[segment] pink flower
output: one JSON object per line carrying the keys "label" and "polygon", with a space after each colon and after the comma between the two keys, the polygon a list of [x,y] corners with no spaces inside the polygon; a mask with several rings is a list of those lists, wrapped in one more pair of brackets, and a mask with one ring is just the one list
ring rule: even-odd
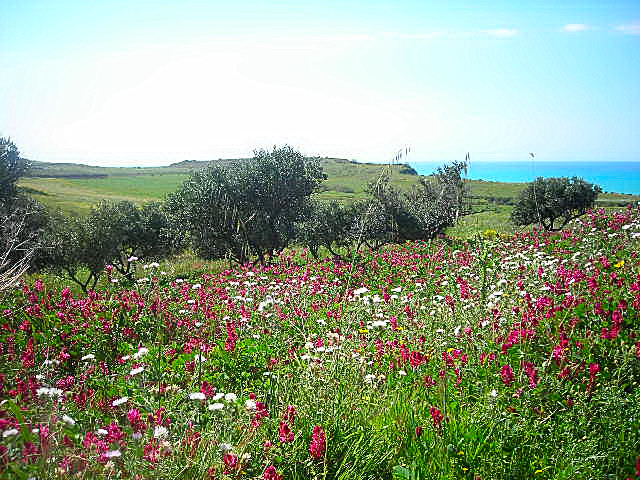
{"label": "pink flower", "polygon": [[153,438],[144,447],[144,453],[143,457],[150,462],[154,463],[158,462],[160,454],[160,445],[157,439]]}
{"label": "pink flower", "polygon": [[501,375],[503,383],[508,386],[512,384],[514,382],[515,378],[513,371],[513,370],[510,365],[506,364],[502,367],[501,371]]}
{"label": "pink flower", "polygon": [[326,451],[326,435],[322,427],[318,425],[316,425],[313,430],[312,439],[309,449],[310,456],[317,460],[323,459]]}
{"label": "pink flower", "polygon": [[227,321],[226,325],[227,331],[227,339],[225,343],[225,351],[234,351],[236,346],[236,342],[239,337],[236,331],[236,327],[234,321]]}
{"label": "pink flower", "polygon": [[295,406],[291,405],[288,405],[287,410],[285,414],[285,421],[286,421],[292,424],[295,422],[296,410]]}
{"label": "pink flower", "polygon": [[289,443],[294,441],[295,436],[293,432],[287,423],[283,421],[280,422],[279,433],[280,441],[283,443]]}
{"label": "pink flower", "polygon": [[529,379],[529,385],[531,389],[536,389],[538,382],[537,372],[533,363],[525,361],[523,365],[525,372]]}
{"label": "pink flower", "polygon": [[432,406],[430,409],[430,414],[431,414],[434,425],[434,426],[438,428],[441,427],[442,422],[444,419],[444,417],[441,411],[436,407]]}
{"label": "pink flower", "polygon": [[225,466],[224,474],[228,474],[232,473],[239,468],[238,457],[234,454],[230,453],[226,453],[223,458],[223,462]]}
{"label": "pink flower", "polygon": [[129,421],[134,431],[134,432],[141,433],[145,431],[147,427],[138,409],[133,408],[129,411],[127,415]]}
{"label": "pink flower", "polygon": [[283,476],[278,474],[276,468],[272,465],[270,465],[270,466],[266,468],[262,478],[265,480],[282,480]]}

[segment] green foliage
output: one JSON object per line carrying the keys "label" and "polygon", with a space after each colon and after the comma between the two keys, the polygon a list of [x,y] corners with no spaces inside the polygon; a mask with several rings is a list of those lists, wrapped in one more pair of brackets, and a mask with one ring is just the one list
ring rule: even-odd
{"label": "green foliage", "polygon": [[455,162],[440,168],[431,176],[421,178],[419,185],[409,192],[402,191],[390,184],[388,175],[381,177],[378,182],[370,184],[368,191],[373,198],[357,205],[360,214],[356,218],[353,234],[358,245],[362,243],[374,249],[385,243],[392,242],[402,243],[408,240],[431,239],[444,232],[446,228],[454,225],[468,211],[467,202],[467,190],[462,177],[462,172],[466,170],[466,162]]}
{"label": "green foliage", "polygon": [[58,216],[52,221],[47,233],[47,253],[41,263],[59,271],[63,271],[85,291],[90,288],[94,288],[106,265],[110,264],[128,280],[132,279],[135,257],[148,261],[162,257],[175,250],[176,245],[171,236],[167,217],[160,204],[152,203],[139,207],[131,202],[102,202],[94,208],[88,216],[80,218],[70,218]]}
{"label": "green foliage", "polygon": [[296,225],[297,234],[296,240],[303,245],[308,246],[314,258],[318,258],[319,247],[325,247],[333,256],[339,256],[336,252],[336,247],[344,247],[350,243],[349,235],[358,208],[351,205],[342,205],[335,201],[328,202],[312,201],[309,210],[308,214],[304,220]]}
{"label": "green foliage", "polygon": [[12,141],[8,138],[0,137],[0,203],[5,204],[15,197],[17,193],[16,184],[19,179],[25,174],[29,167],[29,162],[20,157],[18,149]]}
{"label": "green foliage", "polygon": [[[568,222],[586,213],[588,209],[592,208],[597,197],[602,191],[598,185],[593,185],[578,177],[569,178],[565,177],[557,178],[548,178],[538,177],[535,181],[529,184],[521,194],[512,212],[511,217],[515,225],[527,225],[538,222],[547,231],[563,228]],[[559,227],[555,228],[556,219],[562,221]]]}
{"label": "green foliage", "polygon": [[264,262],[266,257],[285,248],[294,237],[296,222],[302,220],[308,212],[310,197],[324,178],[319,162],[314,159],[306,159],[291,147],[285,146],[271,151],[257,150],[252,159],[234,163],[226,167],[214,165],[204,170],[197,171],[176,193],[170,195],[167,202],[176,222],[187,229],[194,247],[204,258],[210,259],[227,257],[244,264],[254,257]]}

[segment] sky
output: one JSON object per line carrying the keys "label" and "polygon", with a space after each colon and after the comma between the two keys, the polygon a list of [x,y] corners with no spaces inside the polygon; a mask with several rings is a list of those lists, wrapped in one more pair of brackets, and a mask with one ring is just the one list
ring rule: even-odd
{"label": "sky", "polygon": [[352,0],[172,1],[0,0],[0,136],[11,137],[23,156],[36,160],[110,166],[162,166],[186,159],[202,160],[250,156],[255,149],[289,144],[305,154],[373,161],[389,161],[399,149],[410,147],[410,162],[462,160],[468,151],[474,161],[527,160],[530,151],[543,161],[640,160],[640,1],[458,1]]}

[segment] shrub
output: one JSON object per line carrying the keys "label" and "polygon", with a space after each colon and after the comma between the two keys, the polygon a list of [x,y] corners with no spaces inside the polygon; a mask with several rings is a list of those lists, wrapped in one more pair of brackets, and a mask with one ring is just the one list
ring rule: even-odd
{"label": "shrub", "polygon": [[353,206],[340,204],[335,201],[330,202],[312,201],[306,218],[296,225],[297,235],[295,240],[308,247],[314,258],[318,258],[319,247],[324,247],[335,257],[341,256],[336,252],[335,247],[344,247],[350,243],[349,235],[354,222],[355,210]]}
{"label": "shrub", "polygon": [[[587,182],[581,178],[576,177],[548,178],[538,177],[535,181],[529,184],[521,193],[511,215],[512,221],[517,225],[529,225],[538,222],[545,230],[549,231],[562,229],[570,221],[579,217],[592,208],[597,197],[602,190],[599,186]],[[556,220],[563,221],[556,229]]]}
{"label": "shrub", "polygon": [[255,257],[263,264],[267,257],[286,247],[295,236],[295,223],[304,219],[308,213],[310,196],[316,190],[324,178],[318,159],[307,159],[288,145],[271,151],[257,150],[252,159],[236,162],[226,167],[214,165],[208,168],[194,173],[177,192],[169,196],[168,205],[175,222],[185,227],[196,251],[203,257],[210,259],[227,257],[239,263],[245,263]]}
{"label": "shrub", "polygon": [[169,233],[167,217],[159,204],[153,203],[139,207],[129,201],[113,202],[104,201],[93,208],[88,216],[76,219],[60,217],[53,221],[48,231],[47,240],[49,251],[44,263],[56,270],[63,271],[85,291],[95,287],[106,265],[110,264],[129,281],[133,280],[134,257],[148,260],[157,259],[175,251],[175,245]]}
{"label": "shrub", "polygon": [[410,240],[430,239],[444,233],[446,228],[454,225],[460,217],[468,212],[467,197],[467,190],[462,177],[462,172],[466,170],[466,162],[455,162],[440,168],[431,176],[421,178],[419,185],[409,192],[404,192],[391,185],[388,176],[384,176],[367,188],[372,198],[357,205],[359,212],[354,224],[353,235],[357,244],[364,244],[374,249],[388,242],[403,242]]}
{"label": "shrub", "polygon": [[7,290],[13,286],[18,280],[30,267],[31,261],[36,251],[31,240],[32,235],[29,234],[27,215],[20,211],[15,211],[12,213],[5,212],[0,214],[0,292]]}

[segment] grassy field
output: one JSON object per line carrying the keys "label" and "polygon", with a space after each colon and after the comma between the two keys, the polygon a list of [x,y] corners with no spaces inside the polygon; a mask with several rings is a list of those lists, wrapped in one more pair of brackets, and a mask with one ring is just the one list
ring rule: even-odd
{"label": "grassy field", "polygon": [[[164,199],[166,195],[178,189],[194,170],[204,167],[208,162],[181,162],[170,167],[141,168],[107,168],[68,164],[53,164],[37,163],[29,176],[21,179],[19,185],[36,199],[50,208],[57,209],[68,215],[80,215],[88,212],[91,207],[103,199],[112,200],[128,200],[138,203]],[[375,164],[360,164],[340,159],[321,159],[323,168],[328,177],[317,197],[326,200],[335,200],[343,202],[353,201],[364,197],[364,191],[368,183],[376,180],[387,166]],[[417,183],[419,177],[406,173],[402,173],[403,167],[394,165],[391,170],[392,181],[400,187],[409,188]],[[215,163],[226,163],[231,160],[220,160]]]}

